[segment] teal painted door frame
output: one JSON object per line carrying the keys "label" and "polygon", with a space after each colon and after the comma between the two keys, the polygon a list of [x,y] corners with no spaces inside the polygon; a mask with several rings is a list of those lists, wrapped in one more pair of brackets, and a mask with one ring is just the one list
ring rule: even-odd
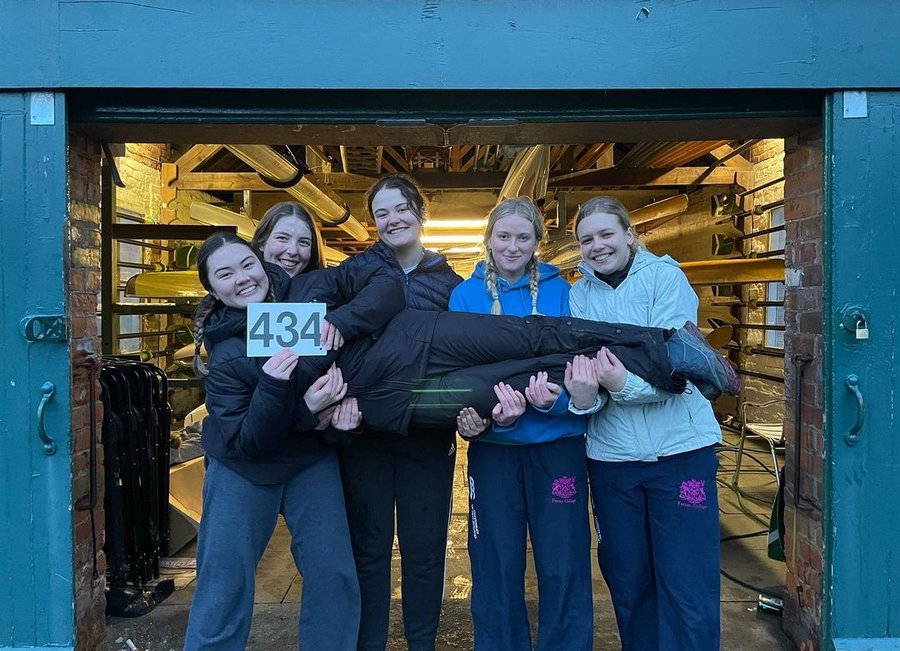
{"label": "teal painted door frame", "polygon": [[[70,417],[70,385],[69,348],[65,336],[56,341],[52,331],[21,323],[29,315],[64,315],[64,252],[67,202],[65,103],[63,94],[0,93],[0,296],[0,349],[3,353],[0,380],[0,520],[4,529],[0,539],[0,648],[72,648],[74,643],[74,615]],[[28,342],[21,332],[23,325],[33,338],[43,333],[45,342]]]}
{"label": "teal painted door frame", "polygon": [[[900,426],[897,415],[900,380],[898,376],[898,291],[900,287],[900,257],[897,253],[900,213],[900,92],[868,92],[864,98],[836,92],[826,104],[825,127],[824,322],[825,363],[824,368],[825,440],[826,444],[823,584],[822,596],[822,649],[838,651],[900,650],[900,561],[897,544],[900,533],[895,501],[900,494]],[[855,331],[860,318],[864,318],[870,338],[858,340]]]}
{"label": "teal painted door frame", "polygon": [[868,0],[856,7],[832,0],[773,0],[763,3],[710,0],[679,2],[656,0],[568,0],[564,2],[497,0],[486,1],[308,0],[301,2],[249,2],[245,0],[155,0],[151,2],[99,2],[95,0],[4,0],[0,5],[4,39],[0,39],[0,60],[22,64],[0,66],[0,88],[93,88],[382,89],[577,89],[812,88],[826,89],[896,87],[900,18],[894,0]]}

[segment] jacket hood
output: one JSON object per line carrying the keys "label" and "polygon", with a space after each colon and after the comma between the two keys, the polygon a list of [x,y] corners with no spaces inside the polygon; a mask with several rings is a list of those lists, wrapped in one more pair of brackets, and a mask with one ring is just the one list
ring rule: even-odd
{"label": "jacket hood", "polygon": [[[538,273],[539,283],[559,276],[561,271],[555,266],[539,261],[538,266]],[[524,274],[514,282],[510,283],[502,278],[498,277],[498,287],[503,290],[510,290],[528,286],[530,281],[529,274]],[[472,273],[473,278],[484,280],[485,276],[485,261],[479,261]]]}
{"label": "jacket hood", "polygon": [[[661,264],[667,264],[677,268],[679,265],[675,260],[668,255],[657,256],[643,248],[639,248],[635,254],[633,263],[627,277],[629,278],[645,270]],[[583,261],[578,264],[577,269],[588,282],[601,284],[607,286],[605,282],[597,278],[593,270],[586,262]]]}

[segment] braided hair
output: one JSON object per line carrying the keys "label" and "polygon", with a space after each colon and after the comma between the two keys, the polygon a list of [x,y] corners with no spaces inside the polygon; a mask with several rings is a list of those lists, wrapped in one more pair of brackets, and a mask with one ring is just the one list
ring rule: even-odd
{"label": "braided hair", "polygon": [[[489,244],[496,223],[502,218],[510,216],[518,216],[527,220],[533,225],[536,243],[540,244],[546,233],[543,217],[531,199],[526,197],[519,197],[506,199],[497,204],[491,211],[488,217],[484,235],[485,259],[485,283],[486,289],[492,300],[491,314],[502,314],[502,307],[499,299],[498,280],[498,273]],[[539,259],[536,249],[526,268],[529,275],[529,289],[531,300],[531,314],[538,314],[537,302],[538,298],[539,272]]]}
{"label": "braided hair", "polygon": [[[203,343],[205,326],[210,316],[222,303],[213,292],[208,265],[209,257],[223,247],[230,244],[239,244],[244,246],[254,253],[259,260],[261,266],[265,267],[260,251],[233,232],[221,231],[215,233],[207,238],[200,247],[198,251],[198,275],[202,286],[208,293],[199,303],[193,317],[193,331],[194,353],[192,364],[193,369],[198,376],[204,377],[208,375],[208,368],[203,362],[201,356],[201,347]],[[270,301],[274,300],[274,294],[270,282],[266,300]]]}
{"label": "braided hair", "polygon": [[193,319],[193,330],[194,352],[192,363],[192,367],[196,375],[200,377],[204,377],[208,375],[208,369],[201,356],[201,347],[203,343],[204,331],[206,322],[212,312],[218,307],[219,301],[211,294],[207,294],[200,302],[195,311]]}

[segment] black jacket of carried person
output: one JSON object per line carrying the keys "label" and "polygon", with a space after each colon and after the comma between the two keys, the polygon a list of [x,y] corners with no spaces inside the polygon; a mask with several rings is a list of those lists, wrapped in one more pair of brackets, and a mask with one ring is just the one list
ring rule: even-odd
{"label": "black jacket of carried person", "polygon": [[[415,269],[405,273],[391,248],[383,242],[379,241],[340,264],[352,268],[381,268],[398,279],[402,284],[408,309],[441,312],[448,310],[450,293],[463,279],[450,266],[445,256],[427,249]],[[398,371],[398,375],[386,375],[388,382],[404,376],[412,368],[419,366],[425,359],[414,359],[427,349],[433,327],[432,316],[421,315],[421,321],[418,317],[410,322],[411,328],[406,338],[389,337],[390,341],[396,341],[396,346],[385,341],[378,341],[378,356],[391,355],[390,366]],[[360,364],[361,358],[354,359],[353,351],[347,351],[339,362],[343,370],[357,374],[357,382],[351,382],[351,390],[369,391],[365,365]],[[408,408],[389,402],[379,404],[379,411],[396,415],[399,421]],[[416,435],[447,435],[453,428],[415,431]],[[377,433],[369,428],[367,435],[398,433],[400,429]],[[402,391],[387,394],[394,398],[400,398]],[[411,341],[422,345],[421,349],[416,345],[409,347]],[[404,418],[403,433],[408,433]],[[362,349],[362,341],[355,348]]]}
{"label": "black jacket of carried person", "polygon": [[[246,310],[221,307],[210,316],[204,329],[209,373],[205,381],[208,416],[203,420],[202,441],[206,453],[252,482],[261,485],[279,484],[323,456],[327,445],[321,432],[315,430],[316,418],[311,414],[302,398],[303,393],[327,368],[336,356],[334,352],[322,357],[303,357],[290,380],[277,380],[262,371],[266,358],[249,358],[246,354]],[[316,270],[290,278],[276,265],[266,264],[275,301],[324,302],[328,309],[325,319],[335,325],[348,342],[375,333],[405,306],[399,279],[377,268],[353,267]]]}
{"label": "black jacket of carried person", "polygon": [[402,283],[407,305],[411,309],[424,310],[447,311],[451,292],[464,279],[454,272],[443,255],[427,249],[417,267],[407,274],[403,270],[389,246],[380,241],[341,263],[341,267],[347,267],[351,269],[370,269],[380,268],[394,276]]}

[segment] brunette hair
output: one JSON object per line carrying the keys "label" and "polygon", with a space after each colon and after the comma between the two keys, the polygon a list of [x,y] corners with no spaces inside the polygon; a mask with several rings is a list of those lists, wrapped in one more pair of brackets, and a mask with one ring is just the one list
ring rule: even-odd
{"label": "brunette hair", "polygon": [[384,189],[398,189],[406,200],[409,208],[421,223],[426,220],[426,205],[421,189],[411,177],[403,174],[393,174],[381,178],[370,187],[366,194],[366,203],[369,214],[373,219],[372,203],[376,194]]}
{"label": "brunette hair", "polygon": [[[198,251],[197,262],[197,267],[200,283],[208,293],[199,303],[194,313],[193,322],[194,358],[191,365],[198,376],[208,376],[208,370],[201,358],[201,346],[203,342],[205,325],[209,317],[221,303],[213,294],[208,263],[210,256],[223,247],[230,244],[238,244],[247,247],[257,258],[264,269],[265,264],[260,251],[238,235],[228,231],[219,231],[210,236],[203,242]],[[270,282],[268,299],[272,301],[272,290]]]}
{"label": "brunette hair", "polygon": [[275,204],[266,211],[254,232],[251,244],[257,251],[262,252],[277,223],[284,217],[295,217],[305,223],[309,228],[312,241],[309,261],[301,273],[324,266],[324,259],[323,244],[315,222],[310,213],[304,206],[297,202],[291,201],[283,201]]}

